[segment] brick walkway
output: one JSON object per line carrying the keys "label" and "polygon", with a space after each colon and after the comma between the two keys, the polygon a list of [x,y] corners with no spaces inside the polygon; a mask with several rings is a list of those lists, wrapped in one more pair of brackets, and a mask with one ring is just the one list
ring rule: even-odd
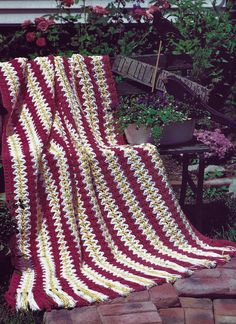
{"label": "brick walkway", "polygon": [[147,291],[132,293],[126,298],[121,297],[114,300],[113,301],[87,307],[77,308],[70,310],[55,310],[45,313],[44,320],[44,324],[155,324],[236,324],[236,258],[233,258],[230,262],[221,267],[213,269],[205,269],[196,271],[191,277],[177,280],[174,286],[170,284],[164,284],[160,286],[156,286]]}

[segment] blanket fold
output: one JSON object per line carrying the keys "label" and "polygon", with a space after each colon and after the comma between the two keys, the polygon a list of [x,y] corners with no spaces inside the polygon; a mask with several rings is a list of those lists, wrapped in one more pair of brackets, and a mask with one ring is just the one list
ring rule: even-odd
{"label": "blanket fold", "polygon": [[133,291],[137,291],[165,282],[173,282],[178,278],[190,275],[195,268],[213,267],[217,264],[226,262],[232,255],[236,255],[236,245],[231,242],[211,240],[197,232],[188,221],[182,211],[168,182],[162,162],[155,146],[148,144],[133,146],[126,145],[121,137],[116,134],[112,111],[117,102],[116,93],[108,58],[104,56],[85,57],[80,55],[74,55],[70,58],[48,56],[37,58],[32,61],[20,58],[0,64],[0,89],[5,107],[8,111],[4,125],[2,157],[6,181],[6,190],[7,200],[11,203],[18,226],[15,251],[18,260],[6,298],[9,304],[18,309],[31,309],[35,310],[62,307],[71,308],[126,295]]}

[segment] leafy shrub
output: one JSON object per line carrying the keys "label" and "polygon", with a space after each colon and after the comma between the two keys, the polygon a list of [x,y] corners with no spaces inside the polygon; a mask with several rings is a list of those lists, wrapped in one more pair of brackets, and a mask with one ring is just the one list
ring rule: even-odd
{"label": "leafy shrub", "polygon": [[16,223],[11,214],[9,210],[6,206],[2,205],[0,207],[0,251],[6,250],[6,253],[10,252],[9,251],[7,247],[7,244],[11,236],[15,233],[16,233]]}
{"label": "leafy shrub", "polygon": [[234,197],[227,196],[225,199],[225,206],[227,207],[228,211],[226,220],[226,224],[223,225],[225,226],[221,226],[221,228],[213,231],[212,236],[218,239],[223,239],[231,241],[236,242],[236,198]]}
{"label": "leafy shrub", "polygon": [[[58,0],[57,3],[58,12],[55,14],[37,18],[33,21],[29,20],[23,22],[21,30],[0,39],[1,46],[0,53],[1,60],[8,60],[15,56],[15,52],[19,56],[26,56],[32,58],[37,56],[56,55],[62,55],[69,56],[73,53],[80,53],[85,55],[94,54],[104,54],[113,55],[119,53],[129,55],[136,52],[144,52],[148,50],[152,53],[159,40],[152,26],[153,14],[157,10],[162,13],[169,7],[167,0],[160,0],[155,2],[155,4],[146,9],[139,7],[142,1],[124,0],[116,0],[110,1],[106,7],[98,6],[87,6],[86,1]],[[80,12],[76,14],[72,14],[71,7],[76,3],[80,3]],[[129,10],[125,9],[125,5],[131,2],[134,6]]]}
{"label": "leafy shrub", "polygon": [[[230,94],[232,98],[232,88],[235,83],[236,37],[235,39],[236,26],[232,24],[228,10],[218,10],[206,8],[206,0],[181,0],[177,1],[171,1],[176,8],[175,11],[169,14],[175,19],[175,24],[182,36],[181,38],[173,38],[169,40],[169,50],[175,54],[180,54],[187,53],[191,55],[193,60],[193,69],[190,75],[196,81],[208,86],[212,91],[210,99],[211,104],[217,108],[221,108]],[[236,93],[234,91],[234,100]]]}

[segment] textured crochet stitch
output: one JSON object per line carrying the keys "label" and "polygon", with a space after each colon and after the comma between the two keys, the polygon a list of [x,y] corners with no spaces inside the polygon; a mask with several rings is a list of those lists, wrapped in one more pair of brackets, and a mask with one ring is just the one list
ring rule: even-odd
{"label": "textured crochet stitch", "polygon": [[227,261],[231,256],[236,254],[236,246],[232,243],[224,241],[213,241],[197,232],[191,225],[181,210],[167,179],[164,168],[156,147],[150,144],[131,146],[124,143],[122,138],[116,134],[111,110],[117,102],[116,93],[108,58],[100,56],[86,57],[74,54],[71,58],[55,57],[41,57],[30,61],[24,58],[15,59],[9,62],[0,63],[0,87],[4,105],[8,112],[4,122],[3,147],[2,157],[5,174],[7,200],[11,202],[18,227],[16,239],[15,253],[17,262],[6,297],[8,303],[17,309],[31,309],[35,310],[61,307],[70,308],[110,299],[166,282],[173,282],[178,278],[190,275],[194,269],[214,266]]}

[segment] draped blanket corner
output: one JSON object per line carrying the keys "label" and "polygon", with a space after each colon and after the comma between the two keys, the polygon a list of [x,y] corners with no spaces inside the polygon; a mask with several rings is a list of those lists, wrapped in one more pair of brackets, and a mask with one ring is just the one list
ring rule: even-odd
{"label": "draped blanket corner", "polygon": [[8,303],[17,309],[31,309],[35,310],[62,307],[71,308],[126,295],[132,291],[137,291],[165,282],[173,282],[177,279],[191,274],[194,269],[214,266],[218,263],[226,262],[236,251],[235,244],[228,242],[211,240],[197,232],[190,224],[181,210],[168,183],[164,168],[156,148],[151,144],[133,146],[125,145],[121,137],[116,134],[113,118],[113,108],[117,100],[108,58],[99,56],[87,57],[75,55],[68,59],[61,57],[43,57],[32,60],[21,58],[0,64],[0,88],[4,105],[8,111],[4,123],[2,159],[5,173],[7,198],[11,203],[18,226],[15,251],[17,262],[6,297]]}

